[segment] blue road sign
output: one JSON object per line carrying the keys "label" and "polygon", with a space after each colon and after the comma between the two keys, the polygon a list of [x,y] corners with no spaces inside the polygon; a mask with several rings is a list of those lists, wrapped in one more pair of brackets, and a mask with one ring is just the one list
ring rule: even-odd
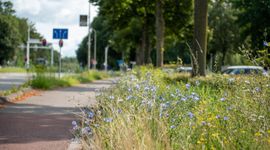
{"label": "blue road sign", "polygon": [[68,29],[53,29],[53,39],[68,39]]}

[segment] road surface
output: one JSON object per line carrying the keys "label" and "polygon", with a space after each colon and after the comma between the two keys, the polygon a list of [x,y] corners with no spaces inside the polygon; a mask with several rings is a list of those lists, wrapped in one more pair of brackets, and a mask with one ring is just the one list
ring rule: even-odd
{"label": "road surface", "polygon": [[3,91],[8,90],[14,87],[17,87],[21,85],[27,81],[31,76],[30,74],[22,73],[0,73],[0,92]]}
{"label": "road surface", "polygon": [[24,101],[15,104],[11,104],[0,110],[0,150],[16,150],[18,149],[23,150],[64,150],[68,148],[70,140],[73,137],[70,131],[72,127],[71,122],[76,119],[75,113],[79,113],[81,108],[95,103],[95,90],[108,87],[112,85],[114,79],[109,79],[107,80],[95,81],[94,83],[88,84],[81,84],[74,87],[66,88],[43,92],[39,95],[31,97]]}

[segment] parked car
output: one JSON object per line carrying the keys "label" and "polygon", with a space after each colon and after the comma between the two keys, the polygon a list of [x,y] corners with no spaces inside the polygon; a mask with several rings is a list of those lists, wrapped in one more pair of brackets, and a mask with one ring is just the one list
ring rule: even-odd
{"label": "parked car", "polygon": [[191,73],[192,71],[192,67],[180,67],[175,70],[178,72]]}
{"label": "parked car", "polygon": [[262,68],[264,67],[256,66],[230,66],[228,67],[222,71],[222,74],[226,74],[233,75],[244,74],[246,75],[251,74],[258,74],[267,75],[268,77],[268,73]]}

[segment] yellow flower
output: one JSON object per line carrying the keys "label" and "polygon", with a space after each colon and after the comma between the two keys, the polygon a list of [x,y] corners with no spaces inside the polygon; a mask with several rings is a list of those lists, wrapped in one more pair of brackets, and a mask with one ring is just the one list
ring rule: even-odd
{"label": "yellow flower", "polygon": [[214,137],[218,137],[218,133],[213,133],[212,136]]}
{"label": "yellow flower", "polygon": [[261,136],[263,135],[259,132],[256,132],[255,135],[257,137]]}

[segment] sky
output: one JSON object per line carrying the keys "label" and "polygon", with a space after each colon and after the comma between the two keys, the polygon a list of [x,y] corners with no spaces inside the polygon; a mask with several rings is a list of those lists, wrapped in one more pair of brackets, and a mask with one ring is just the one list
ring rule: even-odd
{"label": "sky", "polygon": [[[53,28],[69,28],[69,36],[67,40],[64,40],[64,45],[62,48],[62,56],[72,57],[76,56],[75,52],[78,48],[79,45],[83,38],[87,35],[88,29],[87,27],[79,27],[79,15],[88,15],[88,8],[89,10],[88,0],[10,0],[14,4],[14,8],[18,17],[27,18],[34,23],[37,30],[48,42],[53,43],[54,48],[59,51],[58,40],[52,39],[52,34]],[[96,16],[98,11],[97,7],[91,5],[91,21]]]}

